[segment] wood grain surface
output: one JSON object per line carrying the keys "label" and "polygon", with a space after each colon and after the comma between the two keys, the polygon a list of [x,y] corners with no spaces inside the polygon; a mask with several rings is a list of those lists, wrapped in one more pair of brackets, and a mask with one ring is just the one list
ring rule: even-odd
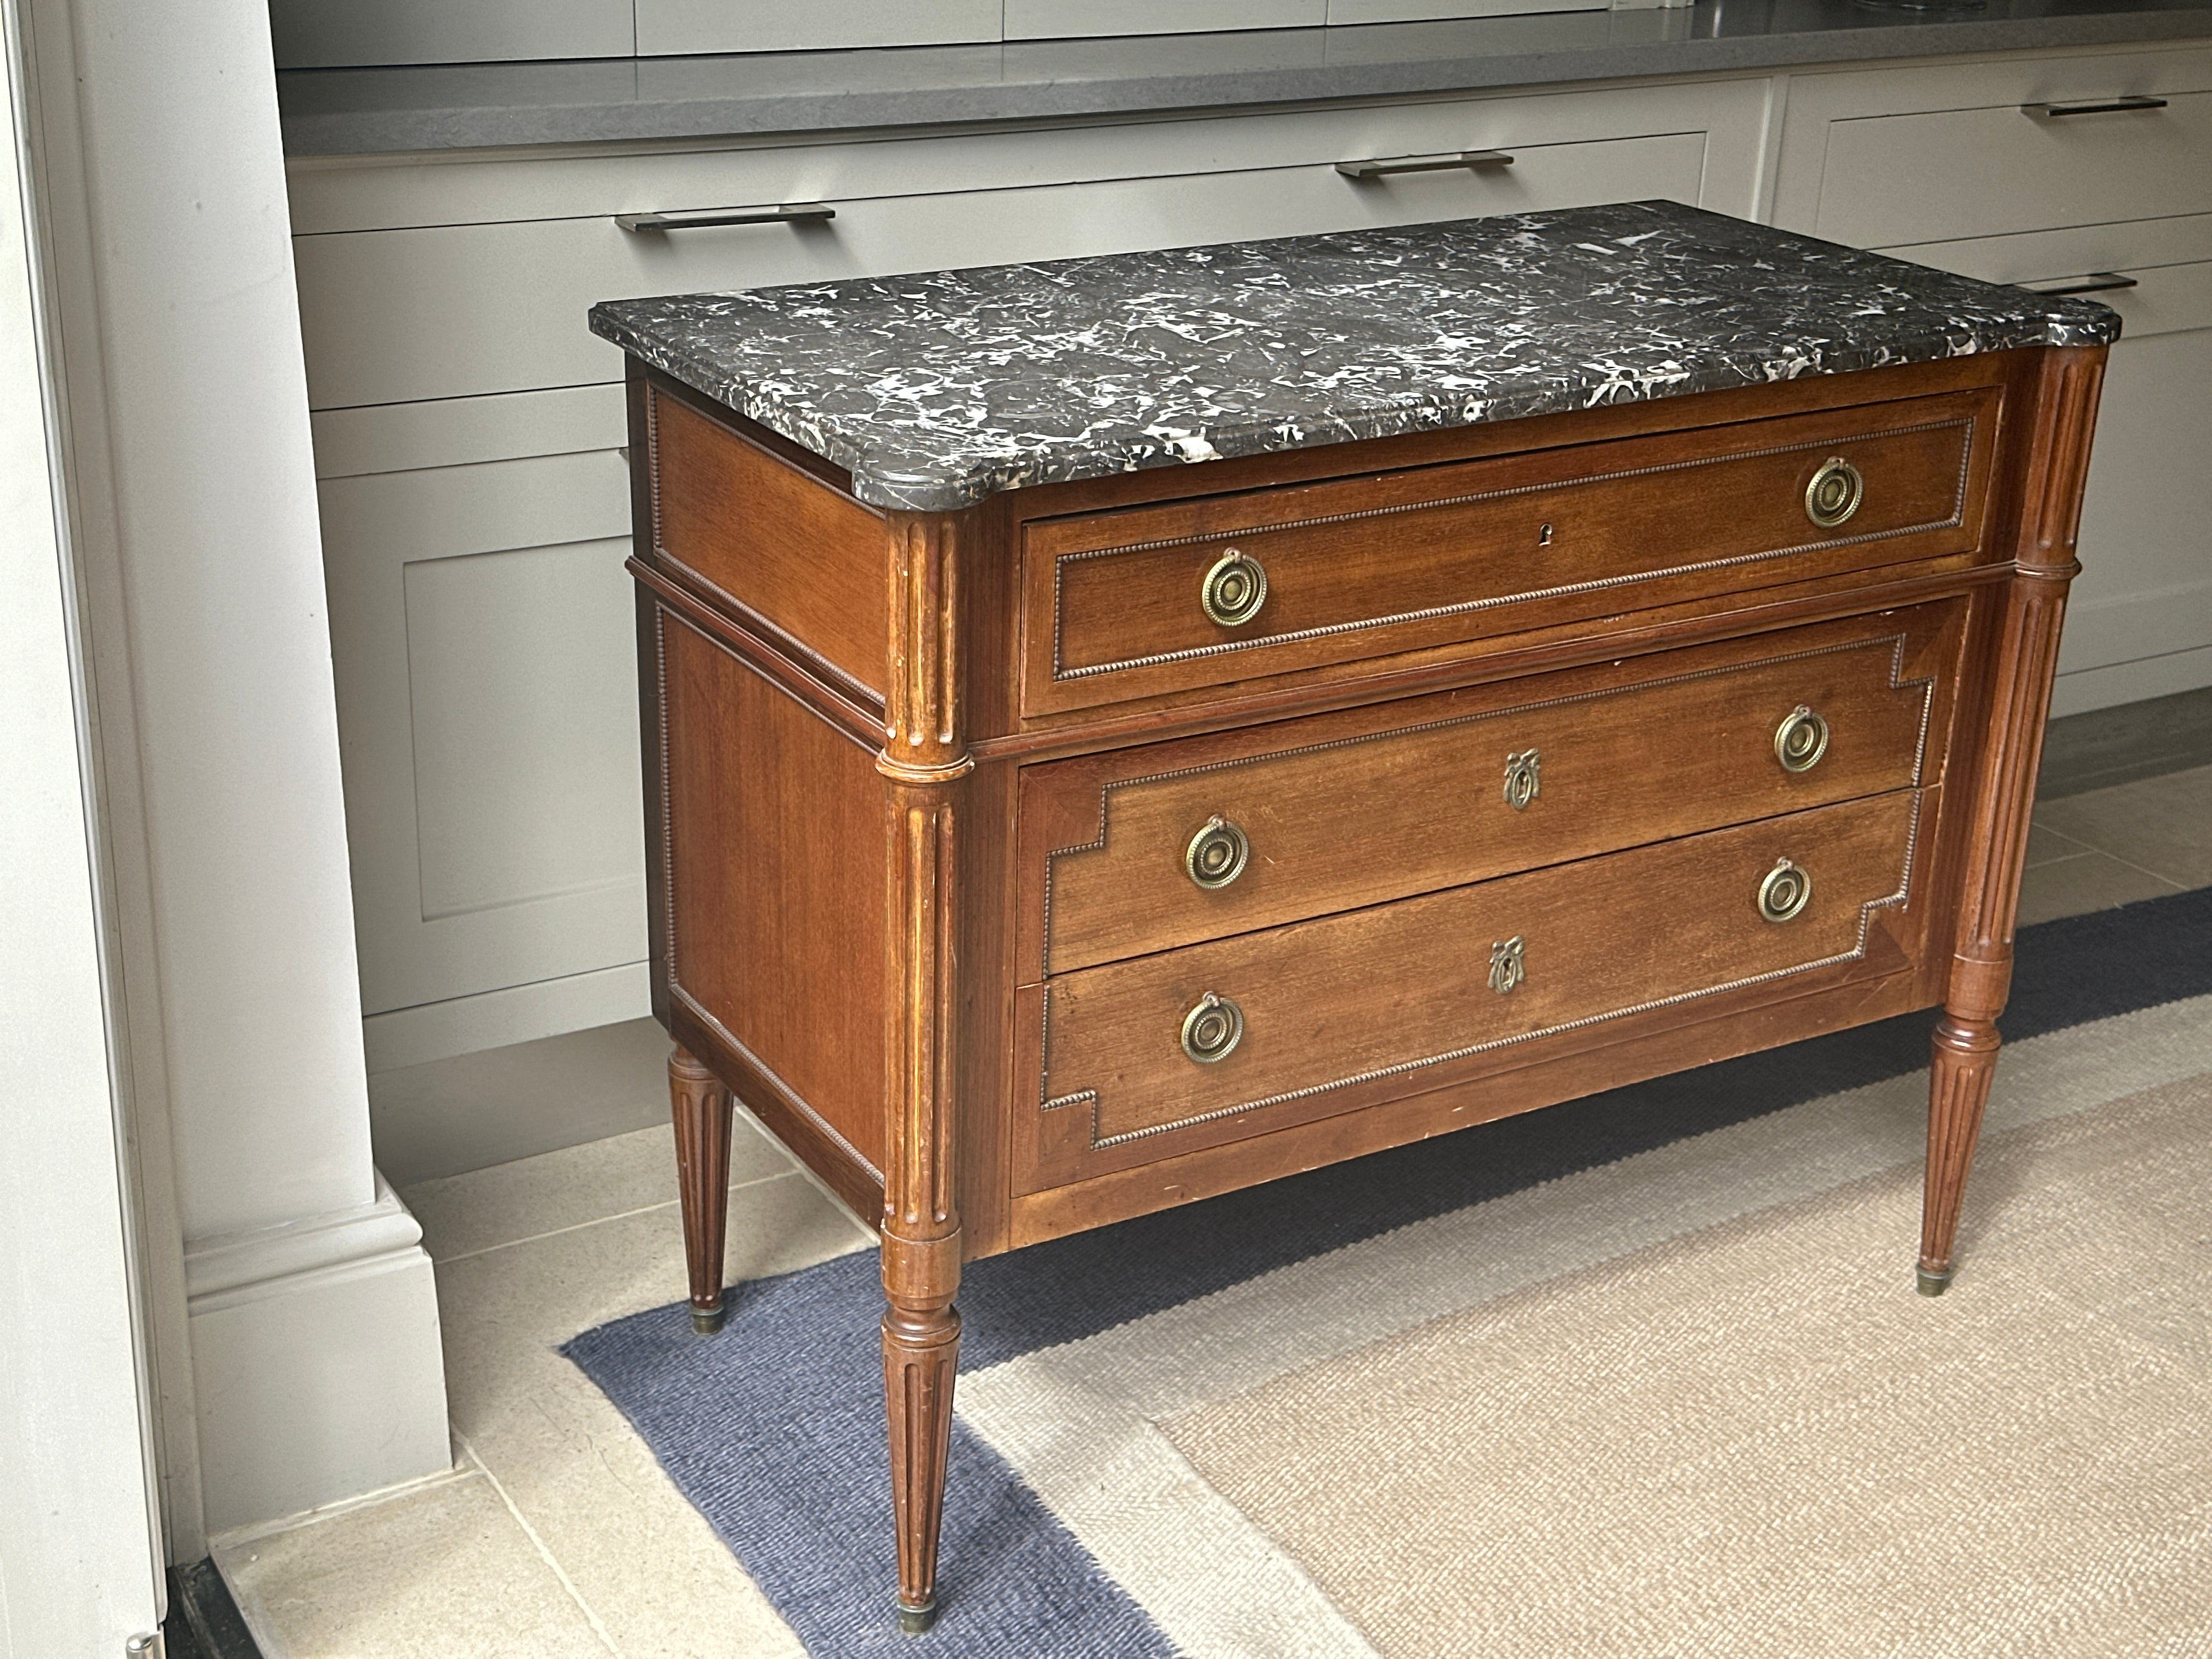
{"label": "wood grain surface", "polygon": [[[1474,688],[1315,719],[1024,769],[1024,980],[1811,806],[1939,780],[1963,606],[1954,602],[1649,657],[1595,670]],[[1201,889],[1184,868],[1188,841],[1216,817],[1238,828],[1251,848],[1242,873],[1224,888]],[[1802,707],[1827,722],[1827,750],[1807,771],[1790,772],[1776,758],[1776,731]],[[1535,794],[1516,809],[1504,787],[1510,757],[1534,755]]]}
{"label": "wood grain surface", "polygon": [[[1348,1085],[1396,1075],[1419,1088],[1417,1073],[1443,1060],[1639,1011],[1865,955],[1868,908],[1906,898],[1918,803],[1914,791],[1901,791],[1053,978],[1043,987],[1043,1067],[1033,1099],[1036,1184],[1082,1174],[1088,1153],[1231,1117],[1264,1129],[1269,1107],[1297,1108]],[[1224,1059],[1201,1065],[1185,1054],[1179,1035],[1187,1012],[1211,993],[1241,1008],[1245,1036]],[[1761,879],[1784,857],[1812,874],[1811,901],[1792,921],[1770,922],[1756,908]],[[1520,939],[1526,979],[1507,992],[1492,988],[1495,950]]]}
{"label": "wood grain surface", "polygon": [[[1978,545],[1996,399],[1984,392],[1790,416],[1695,434],[1669,433],[1316,485],[1029,524],[1024,555],[1024,711],[1052,710],[1388,653],[1972,549]],[[1200,607],[1200,588],[1210,567],[1232,548],[1265,567],[1267,595],[1255,618],[1237,628],[1218,625]],[[1833,456],[1850,461],[1867,480],[1863,502],[1844,525],[1823,530],[1808,518],[1805,493],[1815,473]]]}

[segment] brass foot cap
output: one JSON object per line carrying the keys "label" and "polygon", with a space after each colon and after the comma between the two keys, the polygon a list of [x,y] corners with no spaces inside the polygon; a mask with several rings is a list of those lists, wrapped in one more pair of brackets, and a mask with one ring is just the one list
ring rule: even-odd
{"label": "brass foot cap", "polygon": [[702,1335],[712,1334],[722,1329],[726,1318],[726,1308],[719,1304],[711,1310],[693,1306],[690,1310],[691,1324],[696,1334]]}
{"label": "brass foot cap", "polygon": [[1941,1296],[1951,1285],[1956,1268],[1933,1270],[1923,1266],[1916,1268],[1917,1277],[1917,1287],[1919,1294],[1929,1297]]}
{"label": "brass foot cap", "polygon": [[902,1632],[912,1637],[927,1633],[934,1624],[937,1615],[937,1604],[934,1598],[919,1607],[912,1607],[902,1601],[898,1605],[899,1623]]}

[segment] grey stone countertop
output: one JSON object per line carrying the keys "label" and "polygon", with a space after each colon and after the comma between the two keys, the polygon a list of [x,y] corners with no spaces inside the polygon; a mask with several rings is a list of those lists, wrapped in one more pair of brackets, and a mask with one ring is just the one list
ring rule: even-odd
{"label": "grey stone countertop", "polygon": [[2094,345],[2118,337],[2118,317],[2103,306],[1988,284],[1671,203],[1649,202],[1062,261],[603,303],[590,311],[592,331],[657,368],[849,471],[858,498],[885,507],[945,512],[1025,486],[2033,345]]}
{"label": "grey stone countertop", "polygon": [[276,76],[286,149],[304,155],[786,133],[1197,109],[1993,51],[2212,38],[2212,0],[1986,0],[1967,8],[1918,10],[1864,0],[1702,0],[1689,9],[1546,13],[1462,21],[841,52],[286,71]]}

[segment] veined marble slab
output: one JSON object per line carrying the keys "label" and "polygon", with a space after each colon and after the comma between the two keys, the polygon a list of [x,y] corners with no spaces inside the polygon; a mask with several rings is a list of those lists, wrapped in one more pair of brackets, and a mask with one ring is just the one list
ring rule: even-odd
{"label": "veined marble slab", "polygon": [[2117,314],[2097,304],[1988,284],[1670,203],[1647,202],[1218,246],[714,294],[605,302],[590,313],[595,333],[850,472],[859,498],[888,508],[956,511],[1009,489],[2027,346],[2106,344],[2118,337]]}

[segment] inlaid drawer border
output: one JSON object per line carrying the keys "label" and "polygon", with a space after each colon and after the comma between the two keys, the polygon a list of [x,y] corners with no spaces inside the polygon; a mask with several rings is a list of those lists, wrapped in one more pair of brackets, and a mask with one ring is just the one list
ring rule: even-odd
{"label": "inlaid drawer border", "polygon": [[[1100,850],[1106,842],[1109,797],[1116,792],[1172,780],[1352,748],[1413,734],[1630,695],[1662,687],[1721,678],[1781,665],[1890,646],[1889,691],[1921,690],[1923,702],[1909,787],[1922,788],[1927,738],[1934,705],[1935,678],[1900,678],[1910,635],[1903,632],[1869,637],[1522,703],[1345,738],[1113,781],[1098,787],[1098,834],[1089,842],[1048,849],[1044,860],[1041,973],[1050,975],[1053,939],[1051,927],[1055,862],[1062,857]],[[1084,1093],[1056,1100],[1042,1097],[1041,1079],[1040,1104],[1049,1109],[1082,1099]],[[1045,998],[1048,1037],[1050,999]]]}
{"label": "inlaid drawer border", "polygon": [[[1735,567],[1818,550],[1844,547],[1959,527],[1963,520],[1975,447],[1975,416],[1954,418],[1535,483],[1198,535],[1183,536],[1059,555],[1054,561],[1052,680],[1057,684],[1262,647],[1340,635],[1356,631],[1455,616]],[[1063,572],[1071,562],[1359,520],[1566,489],[1626,479],[1954,428],[1965,430],[1954,503],[1949,517],[1848,537],[1822,538],[1784,547],[1307,629],[1071,668],[1062,666]]]}

